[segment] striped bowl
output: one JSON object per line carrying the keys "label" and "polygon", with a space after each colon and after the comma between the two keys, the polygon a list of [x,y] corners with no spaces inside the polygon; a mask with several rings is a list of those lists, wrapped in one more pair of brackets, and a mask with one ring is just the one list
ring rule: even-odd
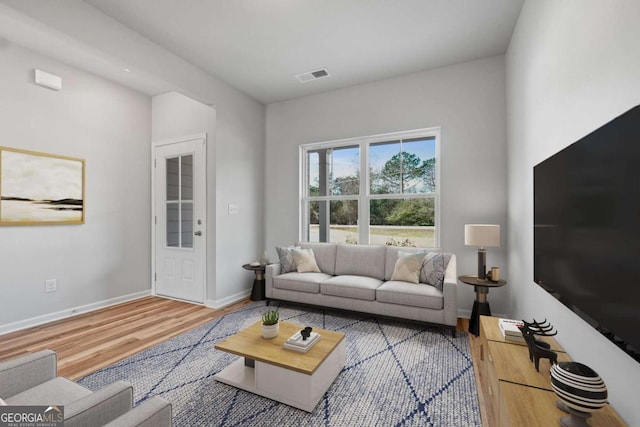
{"label": "striped bowl", "polygon": [[585,365],[575,362],[561,362],[551,367],[551,382],[553,389],[560,399],[568,406],[576,411],[590,413],[604,406],[607,402],[607,391],[605,383],[597,373]]}

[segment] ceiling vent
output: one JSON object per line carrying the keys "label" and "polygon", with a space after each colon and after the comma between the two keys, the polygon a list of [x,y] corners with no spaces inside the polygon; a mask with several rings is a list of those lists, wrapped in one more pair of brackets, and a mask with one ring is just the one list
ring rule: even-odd
{"label": "ceiling vent", "polygon": [[315,70],[310,72],[299,74],[295,76],[299,81],[303,83],[328,77],[331,76],[326,68],[321,69]]}

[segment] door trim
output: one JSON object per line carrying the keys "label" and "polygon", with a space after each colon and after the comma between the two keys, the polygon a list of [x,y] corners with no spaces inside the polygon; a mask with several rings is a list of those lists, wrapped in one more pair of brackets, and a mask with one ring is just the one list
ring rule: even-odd
{"label": "door trim", "polygon": [[[150,274],[151,286],[151,294],[157,297],[155,276],[156,272],[156,218],[155,167],[154,163],[155,159],[155,149],[162,146],[185,142],[197,139],[202,139],[204,144],[205,172],[204,194],[207,194],[207,181],[206,177],[207,167],[207,154],[208,136],[206,132],[160,140],[152,141],[150,149],[151,165],[151,202],[152,208],[150,221],[151,233],[151,270]],[[207,253],[208,245],[205,241],[204,250],[204,262],[202,267],[204,276],[203,287],[203,303],[183,300],[177,298],[162,296],[164,297],[200,305],[204,305],[204,303],[207,299]],[[208,230],[208,213],[207,202],[204,206],[205,223]],[[205,233],[206,239],[209,233]]]}

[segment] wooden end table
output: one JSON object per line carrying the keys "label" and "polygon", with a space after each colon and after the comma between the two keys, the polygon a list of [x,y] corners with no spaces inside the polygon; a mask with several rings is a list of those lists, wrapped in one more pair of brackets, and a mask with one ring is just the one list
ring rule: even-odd
{"label": "wooden end table", "polygon": [[469,331],[478,337],[480,324],[479,321],[480,315],[491,316],[491,312],[487,297],[490,288],[502,287],[507,283],[505,280],[493,281],[485,279],[479,279],[477,276],[467,275],[458,276],[458,280],[466,284],[475,286],[476,298],[474,302],[471,316],[469,324]]}

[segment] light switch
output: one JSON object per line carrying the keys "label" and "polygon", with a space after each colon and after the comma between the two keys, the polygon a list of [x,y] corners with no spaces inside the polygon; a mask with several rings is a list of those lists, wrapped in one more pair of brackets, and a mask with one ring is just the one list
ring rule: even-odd
{"label": "light switch", "polygon": [[229,215],[238,215],[239,213],[239,206],[235,204],[229,204],[228,207],[228,211]]}

